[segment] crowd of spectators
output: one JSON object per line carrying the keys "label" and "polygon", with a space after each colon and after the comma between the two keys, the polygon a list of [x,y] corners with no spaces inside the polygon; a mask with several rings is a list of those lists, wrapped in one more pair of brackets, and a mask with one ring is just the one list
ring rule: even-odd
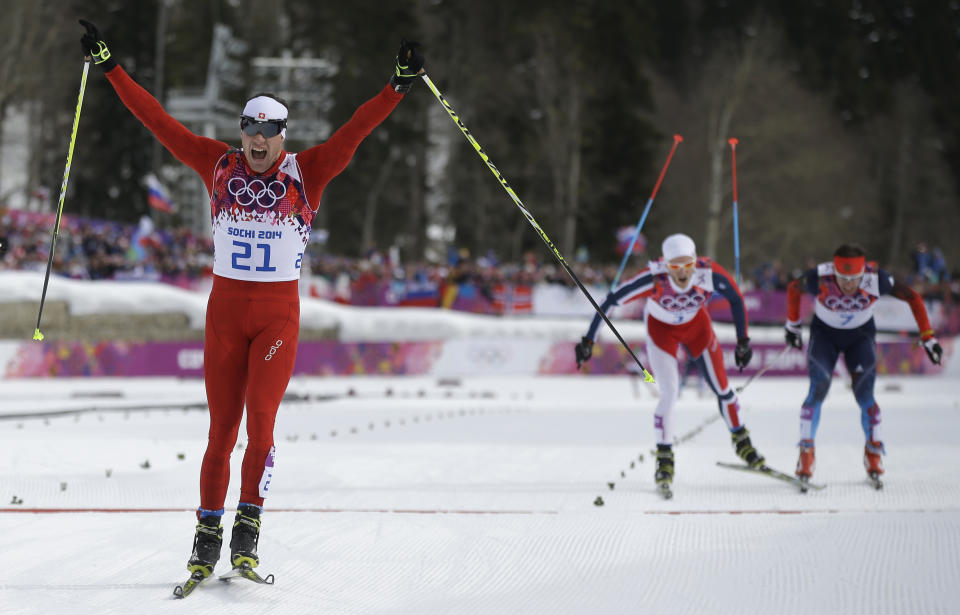
{"label": "crowd of spectators", "polygon": [[[491,253],[474,257],[464,249],[452,251],[444,263],[411,262],[402,264],[375,250],[360,258],[326,255],[318,244],[310,244],[305,260],[307,291],[311,295],[354,305],[404,305],[433,306],[503,314],[507,303],[522,307],[526,290],[540,284],[573,285],[565,271],[551,259],[528,251],[520,263],[502,263]],[[184,228],[157,230],[146,216],[137,225],[63,216],[55,252],[54,273],[80,279],[127,279],[156,280],[192,288],[204,287],[212,274],[212,240]],[[55,215],[0,209],[0,240],[9,248],[0,261],[0,268],[45,271]],[[930,299],[956,300],[960,288],[950,274],[941,249],[919,244],[912,254],[912,268],[892,272]],[[777,260],[755,267],[743,280],[743,290],[782,291],[797,272],[788,270]],[[618,263],[594,266],[585,257],[569,263],[585,286],[609,287],[617,272]],[[622,280],[634,272],[628,267]],[[807,259],[806,266],[815,266],[813,259]]]}
{"label": "crowd of spectators", "polygon": [[[474,259],[465,249],[452,252],[445,263],[414,262],[398,264],[382,253],[372,251],[360,259],[326,254],[316,244],[310,244],[305,262],[315,295],[357,305],[378,305],[407,296],[415,304],[451,307],[458,298],[473,297],[495,303],[497,289],[504,285],[571,284],[562,267],[549,262],[544,264],[530,251],[520,263],[501,263],[489,254]],[[54,273],[77,279],[133,279],[156,280],[188,287],[201,286],[212,274],[213,240],[184,228],[160,230],[145,216],[138,225],[66,216],[61,219],[53,266]],[[45,271],[55,219],[55,214],[0,209],[0,234],[8,248],[0,261],[0,269]],[[583,264],[574,266],[584,284],[608,284],[617,271],[615,265],[598,268]]]}
{"label": "crowd of spectators", "polygon": [[[61,219],[54,256],[53,273],[77,279],[130,279],[157,280],[189,287],[193,282],[211,274],[213,240],[198,236],[187,229],[157,230],[146,216],[136,225],[81,218],[64,215]],[[0,268],[44,271],[48,261],[55,215],[13,210],[7,211],[0,210],[0,237],[5,237],[8,249],[0,263]]]}

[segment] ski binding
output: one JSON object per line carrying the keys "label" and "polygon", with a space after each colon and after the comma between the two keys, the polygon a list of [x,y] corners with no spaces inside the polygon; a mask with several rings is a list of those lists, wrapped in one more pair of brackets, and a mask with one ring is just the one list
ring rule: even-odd
{"label": "ski binding", "polygon": [[265,584],[270,585],[274,584],[274,574],[269,574],[265,577],[261,577],[246,561],[239,566],[234,568],[230,571],[219,576],[219,581],[228,582],[235,578],[243,578],[259,584]]}
{"label": "ski binding", "polygon": [[173,591],[175,597],[179,599],[183,599],[192,593],[194,589],[202,583],[210,575],[205,575],[202,570],[196,570],[191,573],[189,578],[181,585],[176,586]]}

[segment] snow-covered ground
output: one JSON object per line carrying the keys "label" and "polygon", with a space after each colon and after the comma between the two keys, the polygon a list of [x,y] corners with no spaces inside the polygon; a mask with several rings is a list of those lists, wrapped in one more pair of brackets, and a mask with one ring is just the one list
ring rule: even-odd
{"label": "snow-covered ground", "polygon": [[[816,479],[828,487],[804,495],[780,481],[717,467],[716,460],[736,460],[714,401],[687,388],[678,407],[677,436],[697,432],[677,447],[675,497],[665,502],[655,492],[652,477],[653,389],[625,377],[294,379],[276,424],[277,467],[263,522],[260,571],[276,575],[275,586],[209,581],[183,602],[173,599],[173,586],[185,579],[198,497],[198,474],[207,428],[202,382],[168,380],[13,380],[2,382],[0,433],[0,547],[5,569],[0,585],[0,613],[316,613],[490,614],[779,613],[954,613],[960,603],[960,480],[957,439],[960,428],[960,378],[946,373],[942,377],[881,378],[877,387],[887,447],[885,489],[876,492],[865,480],[858,410],[846,385],[838,380],[826,402],[819,431]],[[759,379],[742,393],[745,420],[768,463],[789,472],[795,463],[799,408],[807,383],[797,379]],[[241,451],[236,451],[227,507],[236,505]]]}

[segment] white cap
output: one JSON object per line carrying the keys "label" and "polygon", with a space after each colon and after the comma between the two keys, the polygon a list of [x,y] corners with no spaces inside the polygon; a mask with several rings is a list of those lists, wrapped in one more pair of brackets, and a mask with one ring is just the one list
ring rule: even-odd
{"label": "white cap", "polygon": [[243,110],[242,115],[252,118],[257,121],[280,120],[285,120],[289,117],[287,107],[274,98],[267,96],[260,95],[248,100]]}
{"label": "white cap", "polygon": [[669,236],[662,242],[662,251],[663,257],[667,262],[679,257],[688,257],[696,259],[696,247],[693,239],[686,235],[677,233]]}

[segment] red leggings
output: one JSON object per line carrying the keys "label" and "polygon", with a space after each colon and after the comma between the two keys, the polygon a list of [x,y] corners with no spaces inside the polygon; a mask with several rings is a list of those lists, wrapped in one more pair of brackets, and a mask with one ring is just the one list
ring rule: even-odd
{"label": "red leggings", "polygon": [[298,282],[249,282],[215,276],[207,307],[204,355],[204,376],[210,415],[210,425],[207,448],[202,463],[200,480],[201,508],[208,510],[223,509],[230,473],[229,459],[237,440],[239,427],[246,404],[248,442],[242,464],[240,501],[262,506],[267,486],[260,484],[266,478],[265,465],[274,443],[273,434],[276,415],[293,370],[299,331],[299,305]]}

